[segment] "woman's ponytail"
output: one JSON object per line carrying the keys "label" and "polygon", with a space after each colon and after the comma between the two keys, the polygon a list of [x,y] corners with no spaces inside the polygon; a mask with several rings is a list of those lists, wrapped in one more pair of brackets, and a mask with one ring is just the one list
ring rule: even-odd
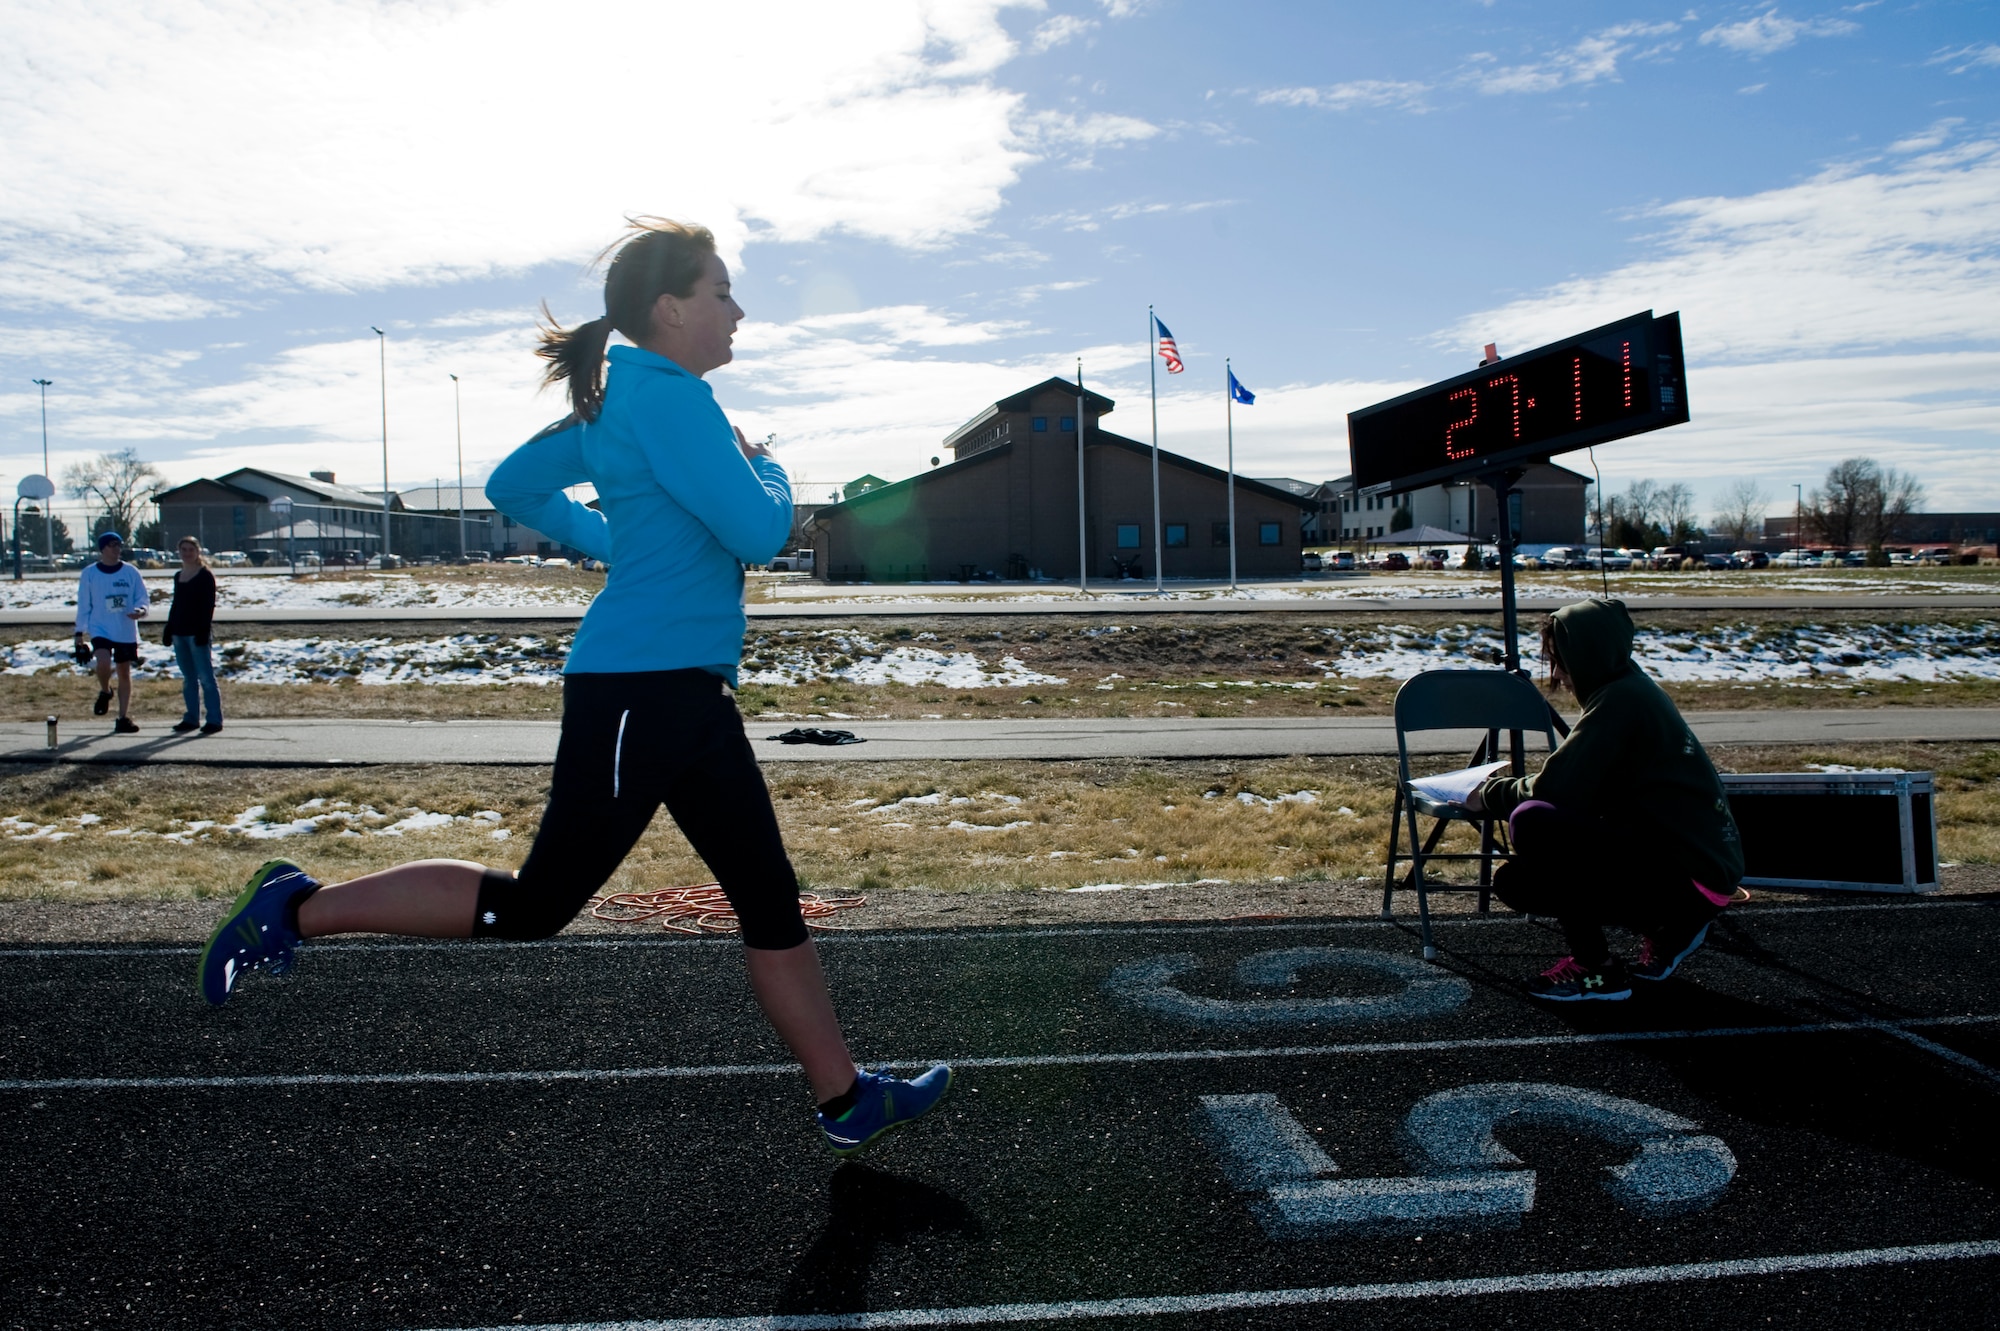
{"label": "woman's ponytail", "polygon": [[595,421],[603,403],[603,362],[609,335],[614,329],[639,346],[648,341],[653,308],[660,295],[689,296],[715,249],[714,237],[707,228],[663,219],[628,218],[634,236],[606,248],[598,260],[611,256],[605,283],[606,314],[567,331],[557,324],[544,301],[536,354],[549,363],[543,374],[544,386],[566,384],[573,412],[582,419]]}
{"label": "woman's ponytail", "polygon": [[581,419],[592,422],[597,418],[603,402],[603,365],[606,346],[613,326],[609,316],[601,316],[570,329],[562,329],[543,302],[536,355],[549,363],[543,374],[543,386],[566,384],[572,412]]}

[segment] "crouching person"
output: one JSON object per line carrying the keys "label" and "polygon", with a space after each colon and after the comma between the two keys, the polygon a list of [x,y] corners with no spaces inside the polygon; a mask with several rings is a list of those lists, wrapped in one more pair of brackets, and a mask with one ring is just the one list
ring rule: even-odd
{"label": "crouching person", "polygon": [[[1728,903],[1744,869],[1739,837],[1716,769],[1670,699],[1631,659],[1634,628],[1622,601],[1593,599],[1563,607],[1542,624],[1542,654],[1552,686],[1571,688],[1583,709],[1571,733],[1533,777],[1489,779],[1468,801],[1468,808],[1507,816],[1513,857],[1494,873],[1493,893],[1516,911],[1557,918],[1571,952],[1529,984],[1530,994],[1548,1001],[1617,1000],[1630,997],[1634,981],[1664,981],[1704,942],[1710,924]],[[1628,928],[1642,936],[1638,958],[1629,968],[1611,955],[1604,931],[1606,924]]]}

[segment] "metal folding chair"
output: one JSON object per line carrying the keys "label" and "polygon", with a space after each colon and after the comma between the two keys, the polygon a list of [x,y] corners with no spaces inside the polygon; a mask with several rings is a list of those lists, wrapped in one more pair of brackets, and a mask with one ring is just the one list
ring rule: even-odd
{"label": "metal folding chair", "polygon": [[[1452,669],[1421,672],[1400,687],[1394,703],[1399,771],[1386,868],[1382,918],[1391,919],[1398,862],[1410,864],[1402,886],[1417,893],[1423,957],[1435,960],[1425,866],[1440,861],[1480,861],[1478,910],[1489,910],[1494,862],[1512,853],[1496,845],[1494,816],[1470,814],[1459,805],[1435,801],[1414,789],[1407,735],[1428,730],[1483,730],[1485,734],[1467,766],[1502,758],[1501,734],[1511,736],[1504,752],[1515,776],[1524,775],[1522,735],[1542,734],[1551,752],[1557,745],[1560,720],[1530,678],[1498,669]],[[1472,823],[1480,829],[1479,852],[1440,852],[1435,849],[1452,822]],[[1399,854],[1398,841],[1407,817],[1408,852]],[[1435,819],[1427,837],[1420,832],[1419,817]],[[1465,890],[1439,883],[1439,890]]]}

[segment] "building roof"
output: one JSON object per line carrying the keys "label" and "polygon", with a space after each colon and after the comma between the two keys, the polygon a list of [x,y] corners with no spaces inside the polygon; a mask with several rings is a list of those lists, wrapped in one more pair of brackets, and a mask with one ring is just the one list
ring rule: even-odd
{"label": "building roof", "polygon": [[[460,504],[460,487],[435,485],[401,490],[398,496],[404,508],[410,511],[456,514]],[[468,513],[496,511],[485,495],[483,486],[469,485],[463,487],[465,509]]]}
{"label": "building roof", "polygon": [[[1077,383],[1055,376],[1031,387],[999,400],[947,435],[943,442],[943,447],[950,448],[1001,413],[1030,411],[1034,397],[1052,389],[1059,389],[1072,398],[1077,394]],[[1087,412],[1100,416],[1111,412],[1115,406],[1114,400],[1085,388],[1082,393]]]}
{"label": "building roof", "polygon": [[1300,498],[1311,498],[1317,495],[1322,488],[1321,484],[1288,477],[1253,478],[1261,484],[1285,490]]}
{"label": "building roof", "polygon": [[202,501],[192,496],[182,498],[183,492],[192,490],[199,486],[207,486],[222,490],[242,500],[253,503],[262,503],[266,497],[261,493],[223,481],[204,477],[155,494],[152,499],[155,504],[170,503],[196,503]]}
{"label": "building roof", "polygon": [[303,494],[329,505],[363,508],[380,506],[382,502],[380,491],[373,494],[354,488],[262,468],[243,467],[225,475],[221,481],[268,498],[283,493]]}
{"label": "building roof", "polygon": [[[1527,470],[1559,473],[1564,476],[1586,483],[1591,482],[1591,477],[1552,462],[1526,463]],[[1353,478],[1350,472],[1324,483],[1329,490],[1349,490],[1353,488]],[[1449,484],[1469,484],[1477,483],[1469,479],[1448,482]],[[1437,482],[1432,485],[1443,485],[1447,482]],[[1417,487],[1423,489],[1434,488],[1431,486]]]}

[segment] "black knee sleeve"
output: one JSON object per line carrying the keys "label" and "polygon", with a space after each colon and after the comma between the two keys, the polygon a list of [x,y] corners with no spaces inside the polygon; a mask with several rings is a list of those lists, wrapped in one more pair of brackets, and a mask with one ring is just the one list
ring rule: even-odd
{"label": "black knee sleeve", "polygon": [[522,940],[546,939],[558,933],[574,918],[588,894],[579,900],[527,884],[512,871],[487,869],[481,877],[472,936]]}

